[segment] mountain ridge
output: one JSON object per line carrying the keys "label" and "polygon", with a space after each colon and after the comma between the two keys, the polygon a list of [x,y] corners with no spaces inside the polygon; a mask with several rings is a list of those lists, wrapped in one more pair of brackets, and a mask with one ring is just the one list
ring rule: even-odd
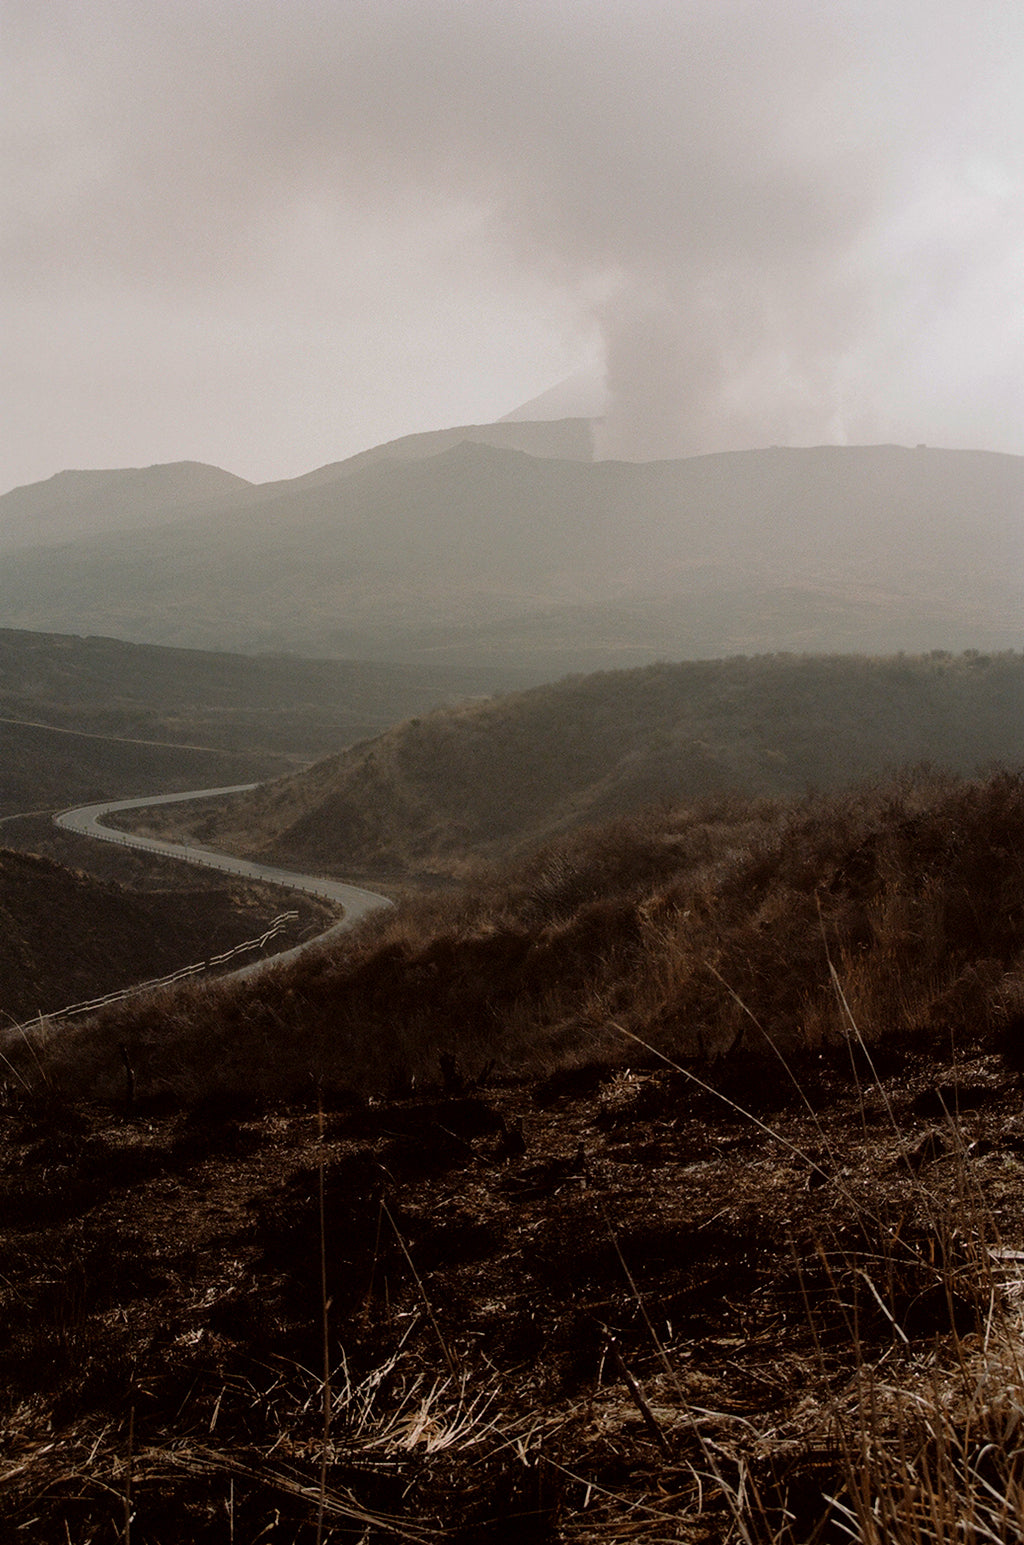
{"label": "mountain ridge", "polygon": [[[249,487],[215,506],[181,508],[176,524],[139,528],[130,544],[107,531],[63,544],[58,555],[39,548],[7,552],[0,625],[113,635],[167,645],[371,659],[471,659],[478,644],[489,660],[558,675],[568,669],[616,667],[642,659],[785,650],[835,652],[1017,647],[1024,602],[1024,459],[1003,453],[889,446],[772,448],[645,463],[543,457],[463,436],[424,454],[361,456],[283,484]],[[625,607],[632,616],[627,638],[600,648],[602,625]]]}
{"label": "mountain ridge", "polygon": [[[467,440],[493,444],[539,457],[593,460],[593,440],[587,419],[568,420],[467,425],[403,436],[292,478],[255,483],[211,464],[189,461],[156,464],[145,468],[63,470],[40,482],[19,486],[0,496],[0,545],[39,545],[38,522],[51,524],[41,535],[62,541],[69,535],[89,536],[80,519],[102,522],[92,528],[98,533],[160,523],[179,524],[192,503],[212,506],[213,510],[236,500],[241,508],[336,482],[365,467],[382,461],[428,458]],[[128,509],[116,516],[104,516],[105,496],[128,493]]]}
{"label": "mountain ridge", "polygon": [[94,530],[117,530],[126,504],[135,525],[159,524],[166,512],[183,506],[206,505],[253,487],[246,479],[206,463],[183,461],[140,468],[82,470],[66,469],[43,481],[18,487],[0,497],[0,542],[5,546],[65,541],[81,531],[83,518]]}

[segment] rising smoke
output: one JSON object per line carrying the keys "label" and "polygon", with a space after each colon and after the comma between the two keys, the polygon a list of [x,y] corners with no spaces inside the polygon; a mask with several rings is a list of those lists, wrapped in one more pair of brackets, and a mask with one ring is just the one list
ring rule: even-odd
{"label": "rising smoke", "polygon": [[[1003,0],[969,8],[959,0],[779,0],[519,0],[345,0],[280,0],[57,3],[45,7],[11,0],[7,25],[14,60],[17,164],[4,272],[29,295],[42,281],[77,286],[110,274],[172,319],[181,296],[237,281],[302,286],[302,271],[277,271],[287,232],[374,223],[385,241],[458,215],[485,251],[495,285],[524,275],[563,296],[579,327],[600,335],[610,391],[604,453],[645,458],[757,444],[886,437],[1021,447],[1021,250],[1024,216],[1019,100],[1024,12]],[[339,249],[337,306],[343,306],[345,252]]]}

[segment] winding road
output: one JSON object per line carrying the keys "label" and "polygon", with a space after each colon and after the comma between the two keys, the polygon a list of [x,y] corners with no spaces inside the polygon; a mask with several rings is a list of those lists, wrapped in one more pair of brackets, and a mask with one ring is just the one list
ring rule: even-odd
{"label": "winding road", "polygon": [[257,965],[276,964],[352,926],[372,911],[393,905],[389,899],[379,894],[340,881],[282,869],[211,850],[121,831],[102,824],[103,818],[120,811],[178,802],[185,802],[249,791],[259,785],[250,783],[160,796],[151,795],[78,807],[62,812],[54,817],[56,825],[75,833],[194,864],[218,869],[230,874],[312,894],[341,904],[345,916],[315,939]]}

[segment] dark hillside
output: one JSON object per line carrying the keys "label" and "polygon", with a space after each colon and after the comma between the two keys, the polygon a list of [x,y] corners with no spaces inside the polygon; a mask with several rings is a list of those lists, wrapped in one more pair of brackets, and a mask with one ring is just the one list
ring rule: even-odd
{"label": "dark hillside", "polygon": [[[129,984],[162,976],[231,948],[262,933],[277,914],[301,904],[278,890],[189,875],[179,889],[139,892],[64,868],[43,856],[0,849],[0,1026],[119,990]],[[275,946],[280,949],[317,924],[323,912],[303,902],[298,920]]]}
{"label": "dark hillside", "polygon": [[[442,711],[395,727],[382,736],[246,796],[194,811],[191,830],[207,843],[294,864],[325,865],[345,874],[462,873],[468,855],[495,856],[521,850],[575,826],[658,803],[734,792],[778,796],[836,788],[909,762],[927,761],[957,773],[1024,758],[1024,655],[972,655],[890,659],[775,657],[689,663],[594,675]],[[172,814],[157,812],[150,830],[170,830],[188,816],[180,807]]]}
{"label": "dark hillside", "polygon": [[57,730],[43,725],[0,720],[0,816],[49,809],[137,794],[166,792],[247,782],[279,772],[287,758],[253,751],[245,754],[170,744],[150,743],[74,731]]}

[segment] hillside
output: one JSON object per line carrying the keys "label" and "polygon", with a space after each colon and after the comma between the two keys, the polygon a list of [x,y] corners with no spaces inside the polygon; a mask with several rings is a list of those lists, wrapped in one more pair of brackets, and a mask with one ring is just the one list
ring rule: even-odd
{"label": "hillside", "polygon": [[133,818],[133,824],[156,833],[186,829],[210,846],[353,874],[460,874],[468,860],[524,850],[560,831],[662,802],[734,792],[775,796],[839,787],[905,763],[925,761],[963,773],[994,761],[1024,761],[1024,655],[971,655],[892,659],[772,657],[664,665],[584,677],[438,712],[397,726],[377,738],[232,800]]}
{"label": "hillside", "polygon": [[[85,638],[0,628],[0,729],[9,750],[0,759],[10,774],[14,730],[40,724],[59,730],[233,754],[245,782],[247,757],[253,778],[284,768],[288,758],[306,760],[362,739],[401,719],[464,695],[478,694],[518,682],[501,671],[308,660],[279,656],[254,657],[135,644],[104,637]],[[100,751],[80,741],[75,748],[84,772]],[[131,781],[112,788],[111,793],[131,791]]]}
{"label": "hillside", "polygon": [[278,775],[283,767],[295,764],[287,757],[257,752],[239,753],[130,740],[0,719],[0,818],[123,796],[220,786]]}
{"label": "hillside", "polygon": [[0,622],[198,647],[359,657],[509,664],[550,675],[573,666],[778,650],[891,652],[939,647],[999,649],[1018,646],[1024,566],[1024,458],[986,453],[877,446],[763,450],[643,464],[558,459],[463,439],[449,449],[408,459],[372,454],[286,483],[244,492],[208,516],[192,513],[123,541],[103,534],[65,544],[59,552],[14,550],[6,556]]}
{"label": "hillside", "polygon": [[[132,983],[159,977],[232,948],[263,933],[277,914],[301,904],[272,888],[217,881],[192,871],[178,887],[142,892],[67,869],[37,854],[13,852],[0,847],[0,1024],[6,1025],[116,991]],[[300,916],[275,945],[279,949],[319,926],[324,910],[302,902]]]}
{"label": "hillside", "polygon": [[[155,1545],[280,1534],[490,1544],[646,1541],[807,1545],[850,1539],[899,1545],[1018,1540],[1024,1376],[1020,1353],[1024,891],[1024,780],[1004,773],[973,782],[917,777],[796,804],[709,800],[576,835],[460,894],[408,901],[319,956],[254,981],[194,988],[4,1047],[17,1072],[0,1113],[3,1331],[0,1341],[5,1517],[43,1545],[131,1531]],[[135,1103],[127,1103],[121,1045],[138,1075]]]}

